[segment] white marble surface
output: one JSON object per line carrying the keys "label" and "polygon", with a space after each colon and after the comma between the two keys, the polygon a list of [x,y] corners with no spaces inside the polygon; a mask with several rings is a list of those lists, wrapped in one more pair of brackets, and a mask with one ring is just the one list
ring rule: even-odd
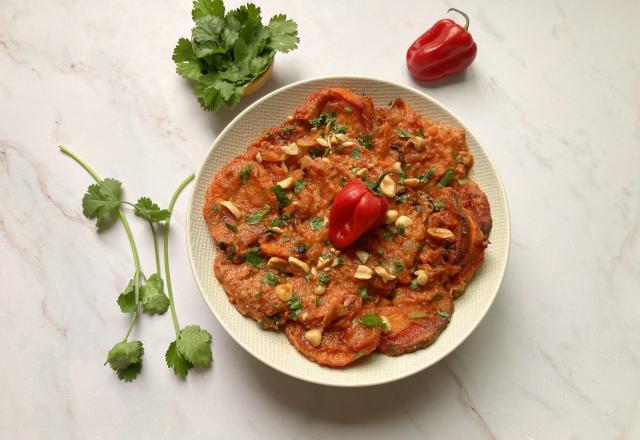
{"label": "white marble surface", "polygon": [[[214,334],[214,367],[180,382],[163,364],[163,352],[173,333],[168,316],[143,319],[133,333],[146,343],[144,372],[134,384],[122,384],[103,363],[107,349],[123,334],[127,324],[115,305],[115,297],[128,278],[132,262],[122,228],[99,235],[81,213],[80,200],[90,178],[56,149],[60,141],[72,146],[104,175],[122,178],[131,197],[144,193],[166,204],[175,185],[197,167],[216,135],[243,108],[268,91],[300,79],[342,73],[373,76],[412,85],[404,64],[405,47],[454,3],[444,2],[345,2],[261,1],[266,17],[283,10],[300,24],[301,49],[277,58],[274,75],[265,89],[233,110],[210,115],[200,110],[187,84],[176,75],[170,56],[176,40],[190,29],[189,1],[150,1],[4,0],[0,11],[0,251],[2,366],[0,378],[0,438],[203,438],[351,438],[555,438],[640,439],[640,60],[639,2],[564,1],[455,3],[472,17],[471,29],[480,47],[477,60],[466,74],[424,89],[459,115],[486,146],[503,177],[510,203],[513,228],[511,260],[498,299],[474,334],[452,355],[421,374],[390,385],[355,390],[324,388],[290,379],[254,360],[220,328],[201,298],[190,272],[185,243],[186,196],[179,200],[171,243],[177,307],[181,321],[202,324]],[[133,220],[146,268],[152,266],[152,252],[143,224]]]}

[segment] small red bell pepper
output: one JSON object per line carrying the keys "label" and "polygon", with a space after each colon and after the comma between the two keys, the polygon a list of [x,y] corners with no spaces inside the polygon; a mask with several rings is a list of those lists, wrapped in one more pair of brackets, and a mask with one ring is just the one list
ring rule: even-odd
{"label": "small red bell pepper", "polygon": [[407,66],[413,77],[420,81],[429,81],[438,79],[464,70],[471,65],[476,56],[477,46],[468,31],[469,19],[465,13],[452,7],[447,12],[454,11],[461,14],[466,20],[464,27],[460,26],[450,19],[444,19],[437,22],[417,39],[409,48],[406,55]]}
{"label": "small red bell pepper", "polygon": [[393,169],[382,173],[370,189],[362,180],[357,179],[345,185],[335,198],[331,207],[329,217],[329,238],[334,247],[338,249],[343,249],[355,242],[360,237],[384,223],[388,206],[386,198],[378,195],[378,189],[382,180],[387,174],[393,173],[400,174]]}

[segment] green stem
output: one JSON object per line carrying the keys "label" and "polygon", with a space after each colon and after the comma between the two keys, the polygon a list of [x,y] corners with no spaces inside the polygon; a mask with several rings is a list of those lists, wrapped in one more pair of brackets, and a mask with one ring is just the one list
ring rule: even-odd
{"label": "green stem", "polygon": [[160,265],[159,250],[158,239],[155,228],[152,222],[148,222],[150,227],[153,239],[155,257],[156,267],[156,272],[158,276],[160,279],[162,278]]}
{"label": "green stem", "polygon": [[465,22],[464,26],[463,26],[465,30],[468,30],[469,24],[469,18],[467,14],[462,11],[455,8],[449,8],[447,12],[455,11],[456,12],[460,14],[465,18]]}
{"label": "green stem", "polygon": [[387,170],[382,173],[375,182],[373,186],[374,187],[369,188],[375,193],[377,192],[380,185],[383,179],[389,174],[396,174],[400,175],[403,173],[396,170]]}
{"label": "green stem", "polygon": [[[136,306],[139,302],[139,286],[141,269],[140,268],[139,257],[136,245],[128,222],[121,208],[117,207],[117,214],[126,232],[133,256],[135,269],[134,278],[134,295]],[[64,145],[59,145],[60,150],[65,154],[72,158],[88,172],[98,184],[102,183],[102,179],[98,175],[92,168],[70,149]],[[124,339],[125,343],[137,318],[137,309],[133,313],[127,333]]]}
{"label": "green stem", "polygon": [[136,309],[132,314],[128,328],[125,336],[122,341],[123,342],[127,342],[129,336],[132,330],[137,318],[138,314],[138,309]]}
{"label": "green stem", "polygon": [[169,229],[171,217],[175,203],[179,195],[182,191],[193,179],[194,175],[192,174],[185,179],[178,187],[174,193],[170,202],[168,210],[170,214],[164,224],[163,238],[165,275],[171,313],[177,340],[179,336],[180,329],[175,308],[171,280],[169,265],[169,255],[168,251],[169,239]]}

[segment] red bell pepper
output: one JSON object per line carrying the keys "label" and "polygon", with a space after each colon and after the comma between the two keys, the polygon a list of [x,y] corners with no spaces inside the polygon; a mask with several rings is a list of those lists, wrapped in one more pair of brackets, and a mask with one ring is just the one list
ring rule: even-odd
{"label": "red bell pepper", "polygon": [[336,197],[331,207],[329,217],[329,238],[334,247],[338,249],[343,249],[352,244],[360,237],[384,223],[388,206],[386,198],[378,195],[378,189],[382,180],[387,174],[393,173],[400,174],[396,171],[390,170],[382,173],[371,188],[367,187],[362,180],[357,179],[345,185]]}
{"label": "red bell pepper", "polygon": [[472,63],[476,56],[477,46],[468,31],[469,19],[465,13],[452,7],[447,12],[454,11],[460,13],[466,21],[463,27],[448,19],[444,19],[437,22],[417,39],[409,48],[406,55],[407,66],[413,77],[420,81],[429,81],[439,79],[448,75],[463,71]]}

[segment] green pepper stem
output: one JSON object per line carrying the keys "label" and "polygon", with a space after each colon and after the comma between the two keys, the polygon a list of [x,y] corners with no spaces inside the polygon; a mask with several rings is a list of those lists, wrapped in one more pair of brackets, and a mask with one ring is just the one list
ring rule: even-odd
{"label": "green pepper stem", "polygon": [[375,193],[377,192],[381,183],[385,176],[389,174],[396,174],[401,175],[402,173],[396,170],[386,170],[381,174],[370,189]]}
{"label": "green pepper stem", "polygon": [[178,187],[173,195],[168,208],[170,214],[164,224],[163,238],[164,252],[164,264],[166,284],[172,318],[176,335],[176,341],[179,336],[180,329],[175,308],[170,274],[169,265],[169,254],[168,250],[169,240],[169,229],[171,217],[176,200],[183,189],[194,179],[194,175],[192,174],[185,179]]}
{"label": "green pepper stem", "polygon": [[467,14],[462,11],[455,8],[451,8],[446,12],[450,13],[448,12],[454,11],[460,14],[465,18],[465,22],[464,26],[463,26],[465,30],[468,30],[469,24],[469,18]]}

